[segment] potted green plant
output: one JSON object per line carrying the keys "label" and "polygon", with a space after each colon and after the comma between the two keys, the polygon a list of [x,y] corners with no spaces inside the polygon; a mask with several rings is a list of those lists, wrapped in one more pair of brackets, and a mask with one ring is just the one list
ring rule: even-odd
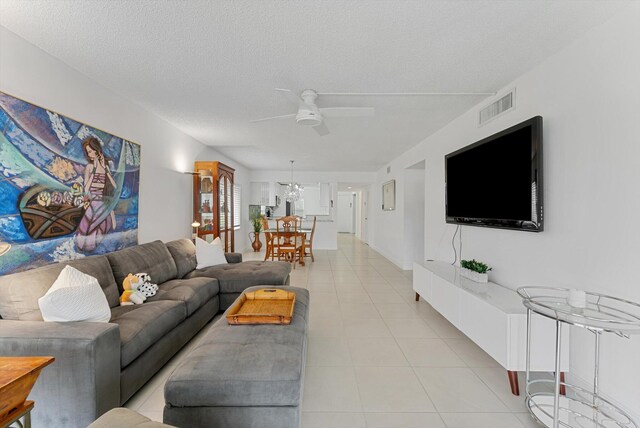
{"label": "potted green plant", "polygon": [[[260,233],[262,230],[263,225],[262,224],[262,220],[261,216],[256,216],[251,219],[253,228],[253,232],[249,233],[249,237],[252,242],[252,247],[255,252],[259,252],[262,246],[262,244],[259,238]],[[253,237],[250,236],[253,233]]]}
{"label": "potted green plant", "polygon": [[488,282],[488,271],[493,269],[483,262],[473,260],[461,260],[460,264],[461,268],[461,275],[476,282],[484,283]]}

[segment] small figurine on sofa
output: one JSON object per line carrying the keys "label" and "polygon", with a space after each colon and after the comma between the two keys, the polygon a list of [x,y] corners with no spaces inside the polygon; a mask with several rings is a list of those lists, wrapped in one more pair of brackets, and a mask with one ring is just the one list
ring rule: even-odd
{"label": "small figurine on sofa", "polygon": [[137,289],[143,284],[139,277],[130,273],[123,281],[123,287],[124,291],[120,297],[120,306],[128,305],[141,304],[146,300],[146,296]]}

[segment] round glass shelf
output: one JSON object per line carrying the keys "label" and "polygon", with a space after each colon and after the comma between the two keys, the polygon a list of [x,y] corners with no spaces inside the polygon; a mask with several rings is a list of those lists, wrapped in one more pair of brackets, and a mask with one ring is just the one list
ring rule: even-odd
{"label": "round glass shelf", "polygon": [[555,320],[596,331],[610,332],[627,337],[632,334],[640,334],[640,304],[619,298],[591,292],[586,292],[586,301],[583,308],[572,306],[569,302],[573,290],[563,288],[541,287],[523,287],[516,290],[523,299],[523,304],[534,312]]}
{"label": "round glass shelf", "polygon": [[[601,397],[579,387],[564,383],[566,390],[566,395],[558,397],[560,401],[559,412],[559,426],[565,428],[639,428],[625,412]],[[537,392],[531,393],[527,392],[526,404],[532,416],[545,426],[553,427],[554,399],[554,392]],[[554,380],[540,380],[529,383],[527,389],[536,384],[544,389],[553,388]]]}

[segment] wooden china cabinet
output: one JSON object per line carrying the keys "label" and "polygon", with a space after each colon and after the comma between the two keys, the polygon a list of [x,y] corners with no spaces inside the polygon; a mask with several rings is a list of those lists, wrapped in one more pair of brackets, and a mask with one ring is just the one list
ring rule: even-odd
{"label": "wooden china cabinet", "polygon": [[194,175],[194,193],[193,197],[194,209],[194,218],[200,225],[197,231],[198,236],[205,240],[212,240],[219,236],[224,245],[225,252],[234,252],[234,206],[233,195],[234,169],[220,162],[214,161],[196,161],[193,168],[197,174]]}

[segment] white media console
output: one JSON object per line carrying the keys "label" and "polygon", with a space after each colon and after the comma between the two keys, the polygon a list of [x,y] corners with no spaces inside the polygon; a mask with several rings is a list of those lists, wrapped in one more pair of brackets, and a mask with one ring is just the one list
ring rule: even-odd
{"label": "white media console", "polygon": [[[517,372],[526,370],[527,311],[517,293],[513,290],[495,283],[477,283],[461,276],[459,268],[444,262],[427,261],[414,263],[413,278],[413,288],[416,293],[416,299],[422,298],[507,370],[513,394],[519,395]],[[554,321],[537,315],[532,315],[531,363],[531,371],[553,372],[555,368],[555,354],[556,326]],[[563,343],[561,367],[561,377],[569,368],[569,329],[565,326],[562,331]]]}

